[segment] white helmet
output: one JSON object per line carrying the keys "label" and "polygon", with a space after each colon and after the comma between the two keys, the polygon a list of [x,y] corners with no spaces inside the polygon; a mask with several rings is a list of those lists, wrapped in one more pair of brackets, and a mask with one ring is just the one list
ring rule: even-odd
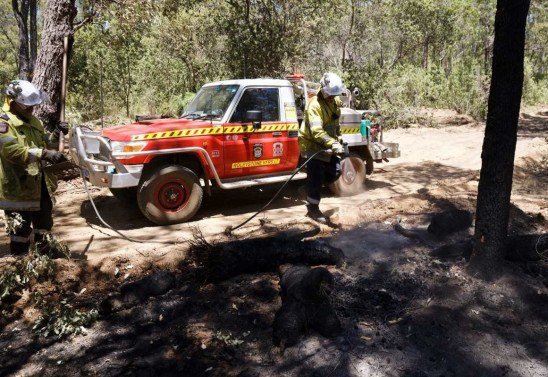
{"label": "white helmet", "polygon": [[337,74],[329,72],[330,73],[325,73],[320,81],[321,89],[324,96],[336,96],[341,95],[345,88],[340,77]]}
{"label": "white helmet", "polygon": [[8,84],[5,91],[6,95],[10,97],[19,104],[26,106],[33,106],[41,104],[47,97],[44,91],[38,88],[33,84],[25,80],[14,80]]}

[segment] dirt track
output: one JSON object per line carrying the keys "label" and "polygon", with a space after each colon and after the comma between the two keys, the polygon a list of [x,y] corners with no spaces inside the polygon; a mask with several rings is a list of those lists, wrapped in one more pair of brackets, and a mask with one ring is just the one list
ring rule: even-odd
{"label": "dirt track", "polygon": [[[84,191],[81,180],[77,179],[69,182],[62,182],[58,191],[55,209],[55,232],[65,241],[74,253],[85,253],[89,262],[94,266],[107,265],[113,257],[129,258],[133,263],[151,260],[168,262],[179,260],[182,255],[169,244],[192,239],[193,230],[198,229],[207,237],[221,235],[227,227],[241,222],[270,199],[277,187],[260,188],[216,193],[205,201],[195,220],[184,224],[162,227],[150,223],[140,213],[136,206],[125,206],[104,189],[91,188],[100,213],[105,221],[128,236],[143,240],[141,244],[127,241],[102,226],[95,214]],[[407,204],[399,204],[402,198],[422,192],[444,191],[438,194],[454,197],[475,195],[481,161],[480,157],[484,128],[482,124],[471,123],[466,125],[435,128],[413,128],[390,131],[385,134],[385,140],[399,142],[403,157],[381,164],[376,164],[374,174],[368,179],[363,193],[352,197],[342,198],[333,197],[326,190],[321,209],[337,214],[343,229],[349,229],[365,221],[373,221],[379,219],[360,209],[369,205],[374,201],[393,199],[382,217],[392,221],[401,211],[405,212]],[[524,195],[519,191],[529,178],[526,170],[548,152],[547,143],[545,139],[547,117],[540,115],[543,111],[533,111],[534,115],[525,115],[521,122],[516,154],[516,181],[513,202],[528,213],[540,213],[546,218],[548,214],[545,198]],[[274,203],[272,207],[237,233],[246,235],[259,229],[259,219],[266,219],[273,227],[306,222],[304,202],[299,196],[297,189],[301,183],[297,182],[289,186],[282,199]],[[451,119],[452,112],[438,111],[435,115],[439,120]],[[6,252],[6,240],[2,234],[0,255]]]}
{"label": "dirt track", "polygon": [[[97,323],[87,338],[78,337],[50,346],[33,344],[42,353],[11,364],[11,372],[34,375],[50,368],[48,373],[123,374],[135,370],[128,358],[138,358],[148,354],[145,349],[122,342],[160,342],[163,354],[178,354],[177,347],[169,348],[175,338],[186,355],[191,355],[193,366],[181,367],[189,375],[236,375],[251,368],[248,375],[327,376],[425,376],[444,375],[532,376],[548,374],[546,339],[548,314],[546,310],[546,275],[529,270],[513,269],[494,286],[487,287],[465,273],[463,260],[453,264],[433,260],[427,253],[432,249],[395,233],[391,224],[399,216],[407,226],[424,227],[433,213],[453,205],[474,211],[484,128],[481,123],[433,128],[414,127],[386,132],[385,140],[399,142],[403,157],[375,167],[362,194],[339,199],[327,193],[320,206],[342,225],[338,231],[323,226],[319,236],[326,237],[332,245],[341,248],[349,259],[349,265],[342,270],[334,269],[343,301],[337,302],[337,309],[345,318],[346,331],[343,338],[329,341],[313,335],[281,356],[272,349],[269,338],[269,324],[278,304],[276,274],[242,276],[215,286],[180,288],[147,306],[185,301],[185,313],[149,330],[142,329],[127,339],[122,334],[130,324],[128,317],[120,316]],[[55,211],[55,233],[68,243],[73,253],[85,255],[86,261],[69,263],[60,280],[76,292],[87,286],[89,296],[98,295],[146,271],[160,267],[178,269],[186,254],[186,243],[197,229],[209,240],[224,239],[223,230],[245,219],[269,200],[277,188],[250,189],[236,192],[223,192],[207,199],[194,222],[166,227],[155,226],[142,217],[136,207],[125,206],[104,190],[93,189],[92,194],[105,220],[128,236],[142,239],[145,243],[133,243],[119,237],[101,225],[94,213],[79,179],[61,184]],[[547,232],[548,113],[545,107],[522,114],[518,139],[510,232],[515,233]],[[263,214],[237,232],[237,236],[260,236],[280,228],[315,226],[305,218],[305,205],[298,193],[299,183],[295,183]],[[244,347],[234,347],[215,332],[229,330],[236,337],[249,330],[251,334]],[[102,344],[113,329],[119,332],[120,349],[108,351]],[[0,344],[24,344],[24,334],[0,338]],[[0,243],[0,258],[7,253],[7,238],[3,234]],[[436,119],[454,119],[454,113],[436,112]],[[108,369],[105,359],[119,363],[119,369]],[[185,327],[184,339],[175,335],[177,326]],[[453,240],[466,238],[471,230],[457,234]],[[52,368],[59,358],[66,367]],[[153,372],[156,361],[152,360],[146,365]],[[435,247],[442,241],[432,240]]]}

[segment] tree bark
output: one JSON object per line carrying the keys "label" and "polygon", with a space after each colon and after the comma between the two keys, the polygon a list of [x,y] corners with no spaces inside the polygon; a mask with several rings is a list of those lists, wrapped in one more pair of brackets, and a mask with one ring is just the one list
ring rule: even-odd
{"label": "tree bark", "polygon": [[488,112],[482,154],[482,165],[478,190],[475,233],[474,238],[475,244],[470,266],[488,278],[494,277],[498,266],[503,259],[508,226],[514,160],[517,137],[517,129],[523,82],[525,29],[530,0],[498,0],[495,22],[495,34],[492,67],[492,75],[488,106]]}
{"label": "tree bark", "polygon": [[29,68],[29,41],[28,26],[29,4],[29,0],[22,0],[20,4],[19,4],[18,0],[12,0],[12,8],[18,27],[18,38],[19,42],[18,51],[18,64],[19,78],[25,80],[29,78],[30,69]]}
{"label": "tree bark", "polygon": [[29,65],[30,77],[32,78],[33,75],[37,57],[37,40],[38,36],[37,31],[37,0],[30,0],[29,7]]}
{"label": "tree bark", "polygon": [[73,39],[73,22],[77,12],[75,5],[75,0],[47,0],[46,7],[44,13],[44,25],[42,33],[41,47],[37,58],[35,74],[33,80],[34,84],[45,91],[48,95],[50,100],[38,107],[35,113],[44,123],[46,127],[50,128],[55,125],[59,119],[61,108],[61,84],[62,80],[63,40],[65,36],[69,36],[69,52]]}

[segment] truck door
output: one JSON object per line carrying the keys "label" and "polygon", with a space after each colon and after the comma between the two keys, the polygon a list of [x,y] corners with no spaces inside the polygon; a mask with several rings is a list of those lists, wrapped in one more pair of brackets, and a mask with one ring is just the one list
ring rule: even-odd
{"label": "truck door", "polygon": [[[284,105],[280,99],[280,87],[247,87],[243,92],[228,123],[224,125],[224,146],[225,178],[233,178],[243,176],[251,176],[269,174],[291,170],[287,165],[287,122],[282,121],[282,109]],[[262,114],[262,120],[260,129],[254,129],[251,123],[246,121],[246,114],[248,110],[260,110]]]}

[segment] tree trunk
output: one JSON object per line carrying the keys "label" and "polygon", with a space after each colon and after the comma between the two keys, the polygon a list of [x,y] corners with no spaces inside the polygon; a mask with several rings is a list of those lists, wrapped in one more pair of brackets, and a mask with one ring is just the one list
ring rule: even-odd
{"label": "tree trunk", "polygon": [[30,0],[29,9],[30,12],[29,17],[29,69],[31,78],[33,77],[37,56],[37,40],[38,36],[37,31],[37,0]]}
{"label": "tree trunk", "polygon": [[63,44],[63,40],[65,36],[69,36],[69,52],[73,39],[73,23],[77,10],[75,6],[75,0],[47,0],[46,7],[44,13],[44,25],[42,33],[41,47],[37,59],[36,67],[33,82],[48,94],[50,101],[39,106],[35,113],[44,123],[46,127],[51,128],[59,120],[61,108],[61,84],[62,80]]}
{"label": "tree trunk", "polygon": [[28,80],[30,71],[29,66],[29,50],[28,27],[29,0],[22,0],[20,6],[18,0],[12,0],[12,7],[14,15],[15,16],[18,28],[18,37],[19,41],[18,52],[18,63],[19,79]]}
{"label": "tree trunk", "polygon": [[499,264],[504,259],[504,249],[508,225],[514,159],[517,137],[517,128],[523,82],[524,49],[526,18],[531,0],[498,0],[495,22],[495,34],[492,67],[492,77],[488,105],[488,112],[482,154],[482,165],[478,190],[475,233],[475,244],[470,267],[490,278],[494,277]]}

